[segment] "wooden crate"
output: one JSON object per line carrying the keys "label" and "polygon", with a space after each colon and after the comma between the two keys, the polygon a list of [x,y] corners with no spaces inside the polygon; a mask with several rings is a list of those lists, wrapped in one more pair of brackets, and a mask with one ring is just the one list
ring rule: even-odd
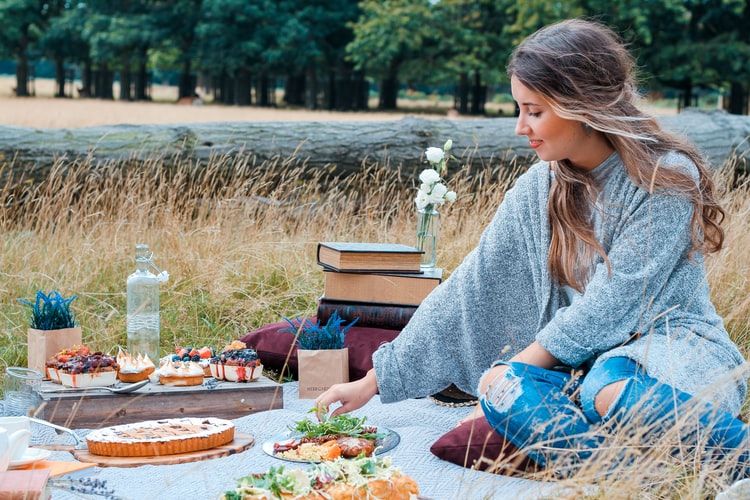
{"label": "wooden crate", "polygon": [[96,428],[156,419],[183,417],[213,417],[231,419],[262,411],[283,408],[283,395],[281,385],[265,377],[261,377],[258,381],[246,383],[217,382],[213,389],[203,385],[188,387],[174,387],[151,383],[133,393],[115,394],[103,390],[73,391],[50,381],[43,382],[39,389],[43,402],[38,417],[59,425],[74,428]]}

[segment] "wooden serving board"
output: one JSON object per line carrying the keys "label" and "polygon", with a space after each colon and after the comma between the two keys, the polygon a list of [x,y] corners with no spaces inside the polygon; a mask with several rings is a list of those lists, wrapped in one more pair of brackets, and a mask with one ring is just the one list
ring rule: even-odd
{"label": "wooden serving board", "polygon": [[150,383],[134,392],[125,394],[115,394],[101,390],[74,391],[50,381],[43,382],[38,389],[43,401],[36,416],[50,422],[72,428],[93,429],[148,420],[187,417],[212,417],[232,419],[267,410],[283,408],[283,395],[281,385],[265,377],[261,377],[258,381],[243,383],[219,381],[211,388],[204,385],[185,387],[179,387]]}
{"label": "wooden serving board", "polygon": [[253,446],[255,440],[252,435],[239,433],[235,433],[234,440],[228,444],[206,450],[180,454],[146,457],[114,457],[91,454],[87,449],[71,451],[75,458],[81,462],[94,463],[100,467],[134,467],[144,465],[171,465],[205,460],[227,456],[242,452]]}

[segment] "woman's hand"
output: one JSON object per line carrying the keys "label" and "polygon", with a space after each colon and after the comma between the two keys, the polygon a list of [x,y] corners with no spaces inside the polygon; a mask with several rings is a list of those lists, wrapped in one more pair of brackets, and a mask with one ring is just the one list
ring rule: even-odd
{"label": "woman's hand", "polygon": [[343,404],[332,413],[332,417],[358,409],[367,403],[372,397],[378,393],[378,388],[377,381],[374,369],[370,369],[364,378],[353,382],[335,385],[322,394],[315,401],[316,409],[316,414],[319,420],[322,420],[323,416],[327,414],[332,403],[339,402]]}

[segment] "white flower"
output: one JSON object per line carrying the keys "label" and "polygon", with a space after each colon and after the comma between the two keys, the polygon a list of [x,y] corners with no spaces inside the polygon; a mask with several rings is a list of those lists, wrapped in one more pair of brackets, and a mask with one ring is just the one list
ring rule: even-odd
{"label": "white flower", "polygon": [[452,140],[450,139],[448,139],[444,145],[443,148],[444,151],[447,152],[452,148]]}
{"label": "white flower", "polygon": [[[422,183],[432,185],[440,180],[440,175],[436,170],[432,169],[424,169],[420,175],[419,178]],[[433,149],[438,149],[436,148],[430,148]],[[441,153],[442,155],[442,150]]]}
{"label": "white flower", "polygon": [[426,159],[431,163],[439,163],[444,159],[445,155],[444,151],[442,149],[435,147],[429,147],[425,152]]}
{"label": "white flower", "polygon": [[429,199],[429,195],[423,191],[419,190],[421,191],[418,191],[417,196],[415,199],[415,203],[418,209],[423,209],[428,205],[430,201]]}
{"label": "white flower", "polygon": [[432,187],[432,184],[424,183],[422,183],[419,188],[419,190],[425,192],[425,193],[429,193]]}
{"label": "white flower", "polygon": [[448,191],[445,195],[444,197],[446,201],[451,202],[451,203],[455,201],[457,197],[457,194],[453,191]]}
{"label": "white flower", "polygon": [[430,193],[430,194],[433,199],[438,199],[442,201],[443,200],[443,196],[447,193],[448,189],[445,185],[441,183],[436,183]]}

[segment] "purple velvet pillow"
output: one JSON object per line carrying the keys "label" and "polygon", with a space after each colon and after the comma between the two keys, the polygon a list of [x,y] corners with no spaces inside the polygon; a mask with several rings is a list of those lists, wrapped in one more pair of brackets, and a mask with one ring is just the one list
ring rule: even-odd
{"label": "purple velvet pillow", "polygon": [[[431,446],[430,451],[436,456],[441,459],[464,467],[485,470],[489,469],[494,463],[507,457],[513,457],[518,450],[492,429],[484,416],[470,421],[465,422],[442,436]],[[530,471],[535,470],[535,463],[526,457],[518,457],[511,460],[503,461],[502,465],[496,472],[507,474],[517,471]]]}
{"label": "purple velvet pillow", "polygon": [[[262,363],[269,368],[277,371],[281,370],[288,358],[288,366],[293,376],[297,379],[297,346],[293,345],[294,335],[284,332],[291,327],[286,321],[266,325],[252,332],[248,333],[240,339],[248,345],[256,350]],[[372,354],[381,344],[389,342],[396,338],[401,331],[354,326],[347,333],[345,339],[345,345],[349,350],[349,376],[351,381],[363,378],[372,367]],[[316,317],[309,318],[314,322]]]}

